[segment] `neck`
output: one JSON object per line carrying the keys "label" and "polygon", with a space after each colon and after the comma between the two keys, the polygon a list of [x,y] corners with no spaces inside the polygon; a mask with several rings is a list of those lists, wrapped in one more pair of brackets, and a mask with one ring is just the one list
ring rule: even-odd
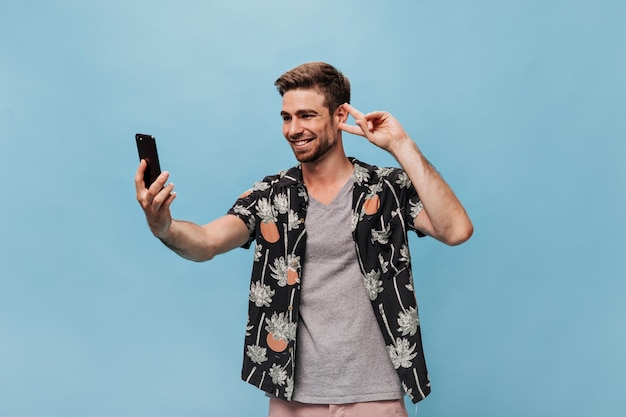
{"label": "neck", "polygon": [[337,181],[341,182],[348,179],[353,171],[353,166],[343,151],[332,154],[328,154],[318,160],[310,162],[305,162],[301,163],[303,179],[307,186],[318,185],[328,185]]}
{"label": "neck", "polygon": [[326,157],[318,161],[302,163],[302,171],[303,179],[309,194],[313,196],[317,200],[327,204],[333,199],[336,194],[343,186],[353,173],[354,167],[343,152],[332,155],[325,155]]}

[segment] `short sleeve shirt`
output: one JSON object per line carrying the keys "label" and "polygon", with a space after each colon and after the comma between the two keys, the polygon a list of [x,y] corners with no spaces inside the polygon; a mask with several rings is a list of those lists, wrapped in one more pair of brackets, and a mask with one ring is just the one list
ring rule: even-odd
{"label": "short sleeve shirt", "polygon": [[[255,242],[249,298],[249,310],[242,373],[242,378],[269,394],[290,401],[293,394],[298,316],[302,275],[302,265],[306,248],[306,231],[304,225],[308,204],[308,196],[299,165],[286,171],[264,178],[238,199],[228,213],[239,217],[248,227],[250,237],[244,248]],[[418,402],[429,394],[430,386],[423,352],[408,242],[408,231],[412,230],[423,236],[414,226],[414,220],[423,207],[418,195],[405,172],[397,168],[378,168],[350,158],[354,166],[354,183],[351,227],[363,283],[368,294],[390,358],[406,393],[413,402]]]}

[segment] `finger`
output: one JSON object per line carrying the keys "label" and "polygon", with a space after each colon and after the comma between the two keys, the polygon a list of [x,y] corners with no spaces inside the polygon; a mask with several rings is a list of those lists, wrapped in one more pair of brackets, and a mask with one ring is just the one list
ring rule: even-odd
{"label": "finger", "polygon": [[363,132],[363,136],[367,137],[369,139],[370,135],[374,132],[374,127],[373,122],[364,119],[360,119],[355,121],[355,122]]}
{"label": "finger", "polygon": [[355,120],[362,119],[364,118],[364,114],[348,103],[344,103],[344,107],[348,112]]}
{"label": "finger", "polygon": [[342,130],[352,134],[361,136],[365,136],[365,132],[359,125],[358,120],[364,120],[364,114],[360,111],[348,103],[344,103],[343,106],[344,108],[355,120],[356,125],[350,125],[346,123],[340,123],[338,127]]}
{"label": "finger", "polygon": [[341,123],[338,125],[339,129],[340,129],[348,133],[354,134],[355,135],[364,136],[364,132],[362,130],[359,126],[350,125],[346,123]]}
{"label": "finger", "polygon": [[166,202],[170,199],[174,189],[174,185],[175,184],[171,183],[161,189],[154,197],[151,202],[152,210],[156,212],[161,210]]}
{"label": "finger", "polygon": [[172,191],[169,194],[165,201],[163,203],[161,207],[161,209],[165,209],[169,210],[169,208],[172,203],[176,197],[177,193]]}
{"label": "finger", "polygon": [[147,165],[147,162],[143,159],[142,158],[139,165],[134,178],[136,187],[137,194],[139,195],[140,191],[146,190],[146,186],[144,182],[144,173],[146,169]]}
{"label": "finger", "polygon": [[148,188],[149,192],[155,195],[164,187],[170,175],[168,171],[163,171]]}
{"label": "finger", "polygon": [[142,170],[141,165],[135,178],[137,193],[137,199],[141,205],[145,210],[152,206],[154,201],[160,190],[162,190],[169,176],[169,172],[165,171],[161,173],[153,183],[147,189],[144,182],[143,173],[148,163],[142,160],[142,164],[145,164]]}
{"label": "finger", "polygon": [[373,111],[363,116],[363,118],[367,120],[380,119],[385,118],[388,114],[387,112],[381,111]]}

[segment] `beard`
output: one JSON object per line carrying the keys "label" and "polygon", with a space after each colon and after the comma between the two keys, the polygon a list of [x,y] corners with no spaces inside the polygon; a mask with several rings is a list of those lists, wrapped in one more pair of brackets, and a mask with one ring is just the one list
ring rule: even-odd
{"label": "beard", "polygon": [[319,144],[312,149],[301,151],[294,150],[294,154],[297,160],[302,163],[307,162],[314,162],[318,160],[326,154],[335,145],[327,141]]}
{"label": "beard", "polygon": [[312,143],[313,147],[305,150],[298,150],[292,147],[292,149],[296,158],[300,163],[313,162],[317,161],[320,159],[336,146],[338,140],[330,140],[331,136],[327,133],[322,136],[318,136]]}

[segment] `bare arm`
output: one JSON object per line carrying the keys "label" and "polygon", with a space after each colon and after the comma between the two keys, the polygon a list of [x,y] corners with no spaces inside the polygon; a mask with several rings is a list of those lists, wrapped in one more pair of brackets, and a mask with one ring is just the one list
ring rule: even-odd
{"label": "bare arm", "polygon": [[424,210],[415,218],[415,228],[449,245],[458,245],[469,239],[473,232],[473,226],[465,210],[452,190],[435,169],[422,154],[415,142],[410,138],[396,119],[387,112],[373,112],[365,115],[346,103],[346,108],[355,119],[356,126],[340,124],[341,129],[350,133],[366,137],[370,142],[391,153],[398,161],[409,177],[417,191],[424,206]]}
{"label": "bare arm", "polygon": [[216,255],[226,252],[241,246],[247,242],[249,236],[247,227],[238,217],[231,215],[225,215],[205,225],[200,225],[190,222],[178,220],[173,220],[166,234],[158,237],[168,247],[182,257],[191,260],[200,262],[210,260]]}
{"label": "bare arm", "polygon": [[215,255],[229,251],[244,244],[249,237],[247,227],[237,216],[227,215],[219,218],[203,226],[190,222],[173,219],[169,208],[176,196],[173,184],[164,185],[169,177],[169,172],[163,172],[150,187],[146,188],[143,179],[143,173],[146,168],[146,162],[142,160],[135,176],[136,193],[137,199],[145,213],[148,224],[153,234],[172,250],[184,258],[196,261],[204,261],[212,259]]}

